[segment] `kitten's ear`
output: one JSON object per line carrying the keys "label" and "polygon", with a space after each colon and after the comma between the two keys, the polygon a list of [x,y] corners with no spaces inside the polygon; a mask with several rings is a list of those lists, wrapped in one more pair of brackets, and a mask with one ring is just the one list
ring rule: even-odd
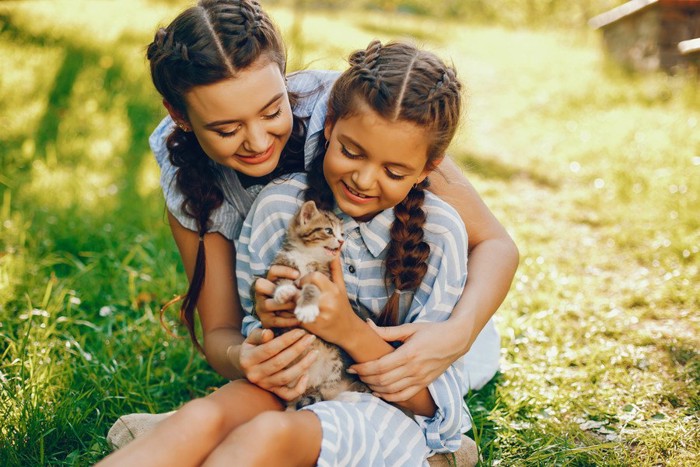
{"label": "kitten's ear", "polygon": [[306,201],[302,206],[300,212],[300,223],[303,225],[309,222],[318,212],[316,205],[314,201]]}

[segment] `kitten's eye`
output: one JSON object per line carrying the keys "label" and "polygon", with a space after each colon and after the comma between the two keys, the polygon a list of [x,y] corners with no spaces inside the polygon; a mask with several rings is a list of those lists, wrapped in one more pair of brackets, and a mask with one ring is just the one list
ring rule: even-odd
{"label": "kitten's eye", "polygon": [[333,233],[333,229],[331,228],[326,228],[325,231],[327,234],[332,235]]}

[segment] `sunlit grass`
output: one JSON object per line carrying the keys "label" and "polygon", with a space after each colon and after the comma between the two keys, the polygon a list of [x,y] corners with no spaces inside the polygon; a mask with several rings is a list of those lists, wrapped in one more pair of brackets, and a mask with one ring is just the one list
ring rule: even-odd
{"label": "sunlit grass", "polygon": [[[451,152],[518,243],[523,258],[512,291],[497,317],[503,340],[503,372],[483,390],[467,397],[476,423],[473,432],[487,465],[693,465],[700,453],[700,326],[698,284],[700,236],[700,131],[700,101],[693,76],[627,75],[604,60],[595,33],[586,30],[532,32],[400,16],[390,23],[385,16],[349,11],[306,12],[298,29],[302,37],[290,43],[290,68],[342,68],[348,53],[375,38],[410,37],[454,62],[466,86],[467,108],[463,126]],[[185,288],[185,278],[165,220],[157,166],[149,153],[146,138],[164,112],[148,77],[144,51],[156,28],[173,18],[184,3],[133,0],[128,2],[0,2],[0,49],[5,67],[0,77],[0,162],[0,417],[0,465],[91,464],[108,452],[103,435],[119,415],[135,411],[166,411],[222,382],[184,339],[174,339],[161,329],[157,316],[160,305]],[[300,17],[283,8],[272,8],[271,12],[289,39]],[[176,331],[174,312],[165,317]]]}

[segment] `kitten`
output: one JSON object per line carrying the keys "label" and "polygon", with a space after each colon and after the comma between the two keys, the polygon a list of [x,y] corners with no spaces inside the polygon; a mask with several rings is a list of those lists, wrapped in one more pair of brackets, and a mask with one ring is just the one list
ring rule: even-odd
{"label": "kitten", "polygon": [[[316,270],[330,277],[330,262],[339,254],[343,241],[342,221],[331,212],[317,209],[315,201],[307,201],[300,208],[290,222],[285,240],[272,265],[283,265],[297,269],[300,273],[300,277]],[[348,374],[345,370],[354,362],[343,349],[317,338],[306,352],[297,361],[310,351],[317,350],[319,355],[308,371],[309,379],[305,393],[295,400],[288,403],[288,408],[300,408],[322,400],[331,400],[341,392],[349,390],[366,392],[370,390],[355,376]],[[318,305],[320,290],[314,284],[308,284],[298,289],[294,282],[288,279],[279,279],[272,299],[281,304],[296,299],[295,317],[303,323],[313,322],[320,313]],[[276,328],[274,333],[278,336],[291,328]],[[360,316],[365,319],[369,316]]]}

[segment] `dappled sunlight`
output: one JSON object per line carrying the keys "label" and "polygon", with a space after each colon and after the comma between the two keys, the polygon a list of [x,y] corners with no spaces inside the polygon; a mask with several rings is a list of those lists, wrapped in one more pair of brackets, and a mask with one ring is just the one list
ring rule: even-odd
{"label": "dappled sunlight", "polygon": [[[301,15],[275,1],[268,9],[288,39],[289,69],[344,69],[348,54],[376,37],[384,41],[407,37],[454,62],[466,89],[463,124],[449,152],[518,244],[522,261],[509,295],[495,318],[503,339],[502,374],[485,389],[469,396],[486,462],[495,465],[644,465],[664,462],[682,464],[698,451],[700,388],[700,297],[696,291],[700,269],[700,94],[693,76],[631,75],[615,69],[604,57],[595,31],[510,28],[356,10],[307,8]],[[159,307],[186,288],[186,278],[168,228],[157,165],[148,148],[147,136],[166,113],[149,77],[145,50],[158,26],[167,24],[189,2],[134,0],[114,2],[37,0],[0,2],[0,53],[5,61],[0,83],[3,135],[0,141],[0,350],[6,357],[0,365],[0,405],[9,407],[3,433],[21,455],[54,463],[90,464],[104,454],[103,435],[113,417],[136,410],[165,411],[221,382],[200,358],[193,358],[187,339],[172,339],[157,324]],[[175,306],[164,317],[170,327],[177,327]],[[42,439],[42,449],[22,443]]]}
{"label": "dappled sunlight", "polygon": [[1,42],[0,48],[3,58],[4,66],[0,82],[0,106],[4,109],[0,117],[3,127],[3,138],[12,139],[20,137],[29,129],[36,128],[48,104],[46,97],[52,83],[50,77],[54,76],[64,56],[59,49],[28,45],[16,45],[11,43]]}
{"label": "dappled sunlight", "polygon": [[97,209],[112,210],[115,206],[115,196],[119,190],[117,183],[120,172],[112,173],[100,172],[86,166],[70,167],[51,167],[42,161],[38,160],[32,164],[32,184],[23,187],[22,195],[30,197],[37,206],[45,206],[51,209],[64,210],[73,206],[77,206],[86,211]]}

